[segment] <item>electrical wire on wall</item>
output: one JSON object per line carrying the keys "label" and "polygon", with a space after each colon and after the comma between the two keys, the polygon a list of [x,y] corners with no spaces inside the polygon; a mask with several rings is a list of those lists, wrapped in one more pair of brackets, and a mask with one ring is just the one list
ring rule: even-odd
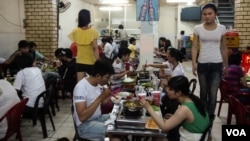
{"label": "electrical wire on wall", "polygon": [[[22,31],[23,29],[22,24],[17,24],[13,22],[12,22],[5,17],[4,15],[0,14],[0,19],[3,19],[3,21],[11,25],[19,27],[20,31],[20,32],[17,33],[23,32]],[[21,18],[21,13],[20,8],[21,10],[20,5],[20,1],[18,0],[18,19],[19,23],[22,23]],[[13,33],[12,31],[11,33]]]}
{"label": "electrical wire on wall", "polygon": [[[20,0],[18,0],[18,9],[19,17],[18,15],[19,21],[19,23],[22,23],[21,16],[21,9]],[[20,25],[20,32],[24,31],[23,28],[25,25],[21,26],[23,25]],[[24,5],[23,3],[23,7],[24,9]],[[23,0],[23,2],[24,2],[24,1]],[[25,17],[25,16],[24,15],[24,17]]]}
{"label": "electrical wire on wall", "polygon": [[58,41],[61,41],[62,39],[63,31],[60,29],[58,29]]}
{"label": "electrical wire on wall", "polygon": [[22,26],[17,24],[16,24],[12,22],[7,19],[1,14],[0,15],[0,16],[3,20],[4,18],[4,21],[12,25],[17,26]]}

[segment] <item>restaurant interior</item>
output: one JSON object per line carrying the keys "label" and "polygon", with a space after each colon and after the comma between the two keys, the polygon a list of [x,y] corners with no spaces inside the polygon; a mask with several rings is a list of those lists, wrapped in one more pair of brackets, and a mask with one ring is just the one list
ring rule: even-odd
{"label": "restaurant interior", "polygon": [[[182,64],[186,75],[189,80],[194,79],[198,81],[198,77],[194,76],[192,72],[191,50],[193,38],[193,27],[201,22],[201,13],[198,12],[203,4],[209,2],[213,2],[217,4],[230,4],[230,6],[235,6],[235,0],[187,0],[184,2],[181,0],[157,0],[156,5],[152,5],[155,11],[153,21],[148,14],[145,19],[140,19],[141,10],[143,9],[143,2],[147,0],[124,0],[125,3],[115,3],[121,0],[110,1],[112,0],[107,0],[107,4],[105,0],[51,0],[48,2],[51,6],[55,13],[47,17],[54,22],[43,27],[31,26],[35,23],[31,22],[30,15],[27,15],[29,4],[33,5],[33,9],[46,7],[46,2],[39,1],[37,6],[35,0],[19,0],[17,4],[6,0],[0,1],[0,60],[7,58],[17,49],[18,42],[23,39],[31,40],[35,41],[38,45],[37,49],[47,57],[55,61],[54,51],[58,48],[69,48],[73,42],[69,40],[68,35],[77,25],[77,13],[82,9],[89,9],[91,14],[91,26],[95,28],[99,33],[98,44],[101,44],[101,38],[108,36],[112,36],[115,42],[119,43],[119,39],[115,37],[115,30],[118,30],[118,25],[123,25],[128,34],[128,39],[132,37],[136,38],[136,47],[139,52],[139,61],[141,62],[136,70],[139,71],[143,69],[142,65],[155,63],[159,64],[164,61],[160,58],[156,57],[153,52],[158,47],[159,37],[165,37],[171,41],[172,47],[178,48],[180,43],[179,40],[181,38],[180,31],[185,30],[187,58]],[[34,121],[27,119],[21,119],[20,129],[22,137],[24,141],[55,141],[64,137],[74,141],[76,135],[74,122],[72,116],[72,101],[69,92],[64,95],[61,90],[57,91],[59,96],[53,108],[49,108],[51,116],[46,113],[45,118],[45,128],[37,119],[37,123],[34,127]],[[221,23],[228,27],[226,41],[229,55],[234,52],[242,51],[242,59],[241,66],[245,74],[247,81],[250,81],[250,50],[250,43],[246,41],[244,31],[240,30],[235,23],[234,19],[221,20]],[[209,141],[222,141],[222,125],[234,125],[238,124],[235,113],[230,117],[228,100],[222,99],[221,88],[217,95],[216,114],[211,131]],[[134,125],[134,119],[129,122],[125,122],[120,116],[114,121],[120,125],[112,127],[108,126],[107,130],[112,129],[108,133],[112,134],[113,127],[128,129],[121,131],[128,135],[128,140],[137,141],[141,140],[131,135],[150,136],[166,136],[166,133],[162,133],[158,127],[144,131],[147,121],[141,122],[142,126],[138,131],[133,129],[139,127],[140,122]],[[158,69],[147,68],[148,76],[156,75]],[[199,96],[200,90],[199,82],[194,89],[194,94]],[[132,85],[132,90],[128,89],[126,92],[135,93],[136,85]],[[16,135],[12,135],[8,141],[16,141]],[[152,82],[152,77],[148,77],[145,82]],[[52,68],[45,67],[44,71],[53,68],[53,64],[49,64]],[[134,83],[139,75],[132,77]],[[145,137],[145,141],[150,141],[154,139]],[[249,118],[250,110],[248,107],[247,112]],[[45,11],[39,10],[35,11],[41,13]],[[8,9],[13,9],[13,13]],[[227,9],[225,11],[232,11]],[[42,35],[37,36],[33,34]],[[47,37],[48,34],[52,35]]]}

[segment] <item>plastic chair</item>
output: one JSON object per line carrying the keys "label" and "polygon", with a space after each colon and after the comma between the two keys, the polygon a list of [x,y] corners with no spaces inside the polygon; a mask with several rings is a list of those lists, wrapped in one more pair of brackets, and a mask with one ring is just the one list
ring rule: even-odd
{"label": "plastic chair", "polygon": [[0,71],[3,75],[4,78],[7,74],[8,65],[3,63],[1,64],[0,65]]}
{"label": "plastic chair", "polygon": [[51,97],[49,101],[49,106],[51,107],[52,113],[55,116],[56,115],[55,110],[56,107],[59,112],[60,110],[58,102],[58,97],[57,93],[56,86],[58,82],[57,81],[57,77],[51,77],[47,80],[45,80],[46,88],[46,89],[50,91],[48,92]]}
{"label": "plastic chair", "polygon": [[[189,88],[191,88],[191,93],[193,94],[196,88],[197,80],[195,79],[191,79],[189,83]],[[192,89],[191,87],[192,85]]]}
{"label": "plastic chair", "polygon": [[74,141],[90,141],[92,140],[85,139],[80,137],[78,133],[77,128],[73,114],[74,114],[74,108],[72,104],[71,111],[72,115],[74,124],[75,134],[73,140]]}
{"label": "plastic chair", "polygon": [[211,123],[209,125],[203,133],[200,140],[198,141],[210,141],[211,137],[211,133],[213,124],[213,122],[209,122]]}
{"label": "plastic chair", "polygon": [[57,91],[61,91],[62,93],[62,99],[65,99],[67,95],[65,94],[70,93],[70,97],[72,98],[73,94],[73,90],[77,82],[76,83],[76,78],[74,75],[72,79],[68,81],[62,80],[58,81],[57,87]]}
{"label": "plastic chair", "polygon": [[[236,96],[242,96],[248,99],[249,99],[249,95],[244,93],[242,93],[238,91],[237,91],[233,93],[232,92],[231,88],[233,87],[224,79],[222,79],[220,85],[220,89],[221,97],[219,102],[219,106],[217,115],[219,118],[220,114],[221,108],[223,102],[225,102],[229,103],[229,97],[231,96],[235,97]],[[229,104],[228,108],[227,123],[227,124],[231,124],[231,121],[232,115],[234,112],[233,108],[235,107]]]}
{"label": "plastic chair", "polygon": [[219,118],[220,114],[220,113],[223,101],[224,102],[229,103],[229,100],[228,95],[231,95],[229,94],[230,90],[230,85],[226,80],[222,79],[220,83],[219,89],[220,89],[221,96],[220,98],[218,111],[217,115]]}
{"label": "plastic chair", "polygon": [[[33,115],[27,116],[22,117],[25,118],[32,119],[33,121],[33,126],[36,125],[36,122],[39,117],[39,120],[42,128],[43,136],[43,138],[47,138],[48,137],[47,133],[46,124],[45,115],[48,114],[54,131],[55,131],[55,128],[51,113],[49,107],[49,102],[51,98],[51,95],[49,94],[50,90],[49,89],[45,91],[38,95],[38,97],[36,99],[33,111]],[[44,100],[44,104],[43,107],[38,107],[40,99],[43,99]]]}
{"label": "plastic chair", "polygon": [[[55,131],[55,128],[52,116],[49,108],[50,104],[50,101],[52,97],[51,90],[52,89],[49,89],[39,95],[36,100],[35,105],[35,115],[33,119],[33,121],[35,117],[36,119],[38,115],[42,128],[43,132],[43,137],[46,138],[47,136],[46,123],[45,119],[45,115],[48,114],[54,131]],[[39,100],[41,99],[42,97],[44,100],[44,106],[42,107],[38,107]]]}
{"label": "plastic chair", "polygon": [[17,133],[17,137],[19,138],[19,141],[22,141],[22,136],[20,130],[20,125],[23,111],[25,106],[28,101],[28,98],[22,100],[11,108],[0,120],[1,121],[5,118],[7,119],[8,127],[5,137],[2,139],[0,141],[6,141],[15,133]]}
{"label": "plastic chair", "polygon": [[229,96],[229,102],[231,110],[231,114],[234,114],[236,119],[236,124],[239,125],[250,125],[250,105],[245,105],[239,101],[236,97],[233,96]]}
{"label": "plastic chair", "polygon": [[211,134],[213,126],[213,122],[214,122],[215,115],[213,114],[214,115],[209,115],[210,122],[208,126],[202,134],[202,135],[199,141],[212,141]]}

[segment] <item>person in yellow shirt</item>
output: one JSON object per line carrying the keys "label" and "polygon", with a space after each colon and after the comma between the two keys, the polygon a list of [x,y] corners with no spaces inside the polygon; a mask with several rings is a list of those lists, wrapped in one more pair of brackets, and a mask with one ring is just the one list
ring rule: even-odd
{"label": "person in yellow shirt", "polygon": [[128,45],[129,50],[131,50],[130,56],[130,60],[131,62],[135,62],[136,57],[136,53],[137,55],[139,53],[135,45],[136,45],[136,39],[133,37],[131,37],[129,41],[130,43],[129,47]]}
{"label": "person in yellow shirt", "polygon": [[82,78],[86,76],[86,73],[90,74],[92,71],[93,66],[96,60],[99,59],[99,53],[98,49],[97,40],[99,36],[97,30],[89,26],[90,21],[91,23],[91,18],[89,10],[83,9],[79,11],[78,18],[78,27],[75,29],[68,35],[69,39],[76,43],[77,47],[76,67],[77,77],[77,81],[81,80]]}

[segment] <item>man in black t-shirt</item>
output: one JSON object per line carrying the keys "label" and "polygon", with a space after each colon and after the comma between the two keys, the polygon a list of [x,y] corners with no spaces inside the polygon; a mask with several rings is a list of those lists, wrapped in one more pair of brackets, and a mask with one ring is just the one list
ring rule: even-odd
{"label": "man in black t-shirt", "polygon": [[4,65],[5,63],[8,67],[10,75],[13,76],[17,74],[17,73],[20,69],[19,63],[20,65],[22,60],[23,59],[19,59],[22,54],[28,54],[29,52],[29,42],[25,40],[21,40],[20,42],[19,40],[18,46],[18,50],[15,51],[9,58],[4,61],[6,62],[3,62]]}

